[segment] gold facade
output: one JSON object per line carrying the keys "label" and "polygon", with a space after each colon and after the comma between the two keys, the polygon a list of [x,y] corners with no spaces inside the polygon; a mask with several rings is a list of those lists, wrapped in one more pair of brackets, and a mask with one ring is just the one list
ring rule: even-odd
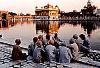
{"label": "gold facade", "polygon": [[35,13],[35,15],[40,16],[58,16],[59,9],[58,6],[53,7],[52,5],[47,4],[47,5],[43,7],[42,6],[39,10],[37,6],[36,8]]}
{"label": "gold facade", "polygon": [[40,19],[58,19],[59,11],[59,9],[57,5],[55,6],[53,6],[49,4],[48,4],[45,6],[40,8],[40,9],[37,7],[36,6],[35,12],[35,16],[39,18]]}

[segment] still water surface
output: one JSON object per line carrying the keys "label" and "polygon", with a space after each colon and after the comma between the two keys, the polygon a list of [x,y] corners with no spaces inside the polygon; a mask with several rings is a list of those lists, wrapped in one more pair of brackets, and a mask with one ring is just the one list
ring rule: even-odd
{"label": "still water surface", "polygon": [[21,46],[25,47],[29,47],[27,46],[31,43],[29,42],[32,42],[32,38],[35,36],[42,35],[45,37],[46,34],[48,33],[52,35],[56,32],[58,33],[58,37],[63,40],[66,41],[67,45],[70,38],[71,38],[73,34],[78,34],[78,35],[82,33],[86,35],[90,40],[91,41],[91,45],[92,49],[95,49],[100,50],[100,22],[96,21],[95,22],[93,21],[84,21],[86,22],[80,21],[27,21],[19,22],[21,21],[17,21],[15,22],[9,22],[0,27],[0,34],[4,35],[3,36],[2,39],[3,39],[10,42],[10,43],[14,44],[14,40],[17,38],[20,38],[22,41]]}

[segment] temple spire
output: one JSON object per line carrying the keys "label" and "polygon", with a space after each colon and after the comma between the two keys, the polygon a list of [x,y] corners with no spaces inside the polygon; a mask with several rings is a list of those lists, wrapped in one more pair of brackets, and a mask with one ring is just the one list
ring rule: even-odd
{"label": "temple spire", "polygon": [[87,1],[90,2],[90,0]]}
{"label": "temple spire", "polygon": [[91,0],[88,0],[87,5],[87,7],[91,7],[92,5],[91,4]]}

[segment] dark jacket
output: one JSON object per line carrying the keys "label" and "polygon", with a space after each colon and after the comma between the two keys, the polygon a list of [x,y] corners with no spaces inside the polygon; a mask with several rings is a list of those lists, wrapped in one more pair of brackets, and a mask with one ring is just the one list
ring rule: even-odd
{"label": "dark jacket", "polygon": [[12,55],[12,59],[15,60],[21,60],[22,58],[22,53],[21,49],[19,45],[15,45],[13,46]]}

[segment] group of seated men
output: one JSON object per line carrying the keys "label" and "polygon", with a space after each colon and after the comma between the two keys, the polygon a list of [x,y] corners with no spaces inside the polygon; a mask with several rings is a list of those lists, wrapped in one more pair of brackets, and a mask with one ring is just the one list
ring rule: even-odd
{"label": "group of seated men", "polygon": [[[78,38],[78,35],[77,34],[73,35],[73,37],[69,40],[69,44],[67,44],[63,41],[58,38],[57,33],[53,36],[55,37],[50,38],[50,35],[48,34],[47,33],[45,41],[42,35],[37,36],[39,37],[35,37],[34,36],[33,41],[28,47],[28,56],[33,57],[32,58],[33,62],[37,63],[50,62],[55,61],[53,62],[65,63],[69,63],[73,60],[77,60],[77,57],[81,51],[82,52],[85,54],[86,54],[88,53],[90,48],[90,44],[88,40],[87,39],[84,34],[80,34],[79,36]],[[24,52],[23,54],[22,51],[19,45],[20,45],[21,42],[20,39],[16,39],[15,41],[16,45],[13,46],[12,55],[12,59],[15,60],[20,60],[25,59],[27,58],[27,54],[26,56]],[[79,38],[80,37],[82,41],[82,44],[79,40]]]}

